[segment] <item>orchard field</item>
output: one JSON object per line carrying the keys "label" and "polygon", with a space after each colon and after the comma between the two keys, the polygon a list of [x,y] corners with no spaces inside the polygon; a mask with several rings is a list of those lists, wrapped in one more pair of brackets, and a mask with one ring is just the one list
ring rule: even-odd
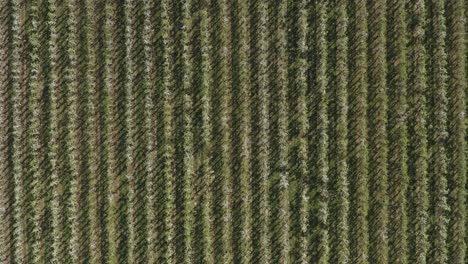
{"label": "orchard field", "polygon": [[467,61],[467,5],[461,0],[62,0],[0,0],[0,264],[56,263],[335,263],[380,264],[467,263],[467,119],[466,115]]}

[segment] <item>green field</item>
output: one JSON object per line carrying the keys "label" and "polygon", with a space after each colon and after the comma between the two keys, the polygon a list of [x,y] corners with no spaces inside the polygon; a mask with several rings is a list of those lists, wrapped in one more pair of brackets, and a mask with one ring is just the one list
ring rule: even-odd
{"label": "green field", "polygon": [[297,263],[416,264],[433,263],[462,264],[468,263],[467,168],[467,101],[467,1],[457,0],[0,0],[0,264],[135,263]]}

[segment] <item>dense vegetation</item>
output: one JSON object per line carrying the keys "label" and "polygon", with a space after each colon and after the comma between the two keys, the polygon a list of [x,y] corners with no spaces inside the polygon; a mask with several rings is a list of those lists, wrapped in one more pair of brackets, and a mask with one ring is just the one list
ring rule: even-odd
{"label": "dense vegetation", "polygon": [[441,263],[462,264],[468,262],[466,152],[466,64],[466,2],[461,0],[160,0],[156,1],[78,0],[4,0],[0,2],[0,263],[393,263]]}

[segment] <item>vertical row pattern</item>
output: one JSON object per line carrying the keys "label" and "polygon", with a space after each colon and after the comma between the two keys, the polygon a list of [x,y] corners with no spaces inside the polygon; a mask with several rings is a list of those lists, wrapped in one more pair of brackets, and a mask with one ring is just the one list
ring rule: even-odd
{"label": "vertical row pattern", "polygon": [[388,108],[387,81],[387,64],[385,53],[387,51],[386,44],[386,31],[387,27],[386,20],[386,0],[381,0],[377,1],[370,1],[368,6],[369,14],[368,27],[369,25],[368,50],[369,54],[368,73],[368,99],[369,107],[368,114],[369,120],[368,124],[369,138],[369,192],[369,262],[379,264],[388,263],[389,257],[388,239],[389,225],[389,199],[388,188],[389,184],[388,155],[388,133],[387,128],[388,124],[387,115]]}
{"label": "vertical row pattern", "polygon": [[23,216],[25,213],[25,177],[23,164],[24,156],[24,144],[23,140],[25,132],[23,118],[24,109],[23,109],[25,94],[22,85],[22,46],[21,42],[23,21],[21,17],[21,1],[10,1],[10,14],[9,32],[10,34],[8,44],[11,53],[8,62],[8,72],[6,73],[9,77],[8,85],[6,90],[9,95],[10,116],[12,124],[11,131],[12,138],[11,145],[11,154],[8,156],[12,164],[12,177],[14,185],[14,198],[12,206],[13,216],[12,234],[14,242],[14,262],[21,263],[25,261],[25,250],[26,242],[23,221]]}
{"label": "vertical row pattern", "polygon": [[298,213],[293,215],[298,218],[294,220],[297,230],[296,243],[294,246],[293,263],[308,263],[308,248],[309,240],[308,235],[309,213],[308,209],[309,191],[309,172],[308,161],[309,151],[308,146],[309,120],[308,118],[309,98],[307,83],[307,78],[308,62],[307,58],[308,52],[307,38],[308,30],[309,1],[299,1],[297,4],[297,24],[295,45],[296,53],[291,65],[293,73],[291,83],[293,90],[296,95],[294,106],[291,110],[295,113],[294,121],[297,126],[297,130],[294,135],[296,137],[292,145],[294,153],[295,165],[291,165],[292,170],[297,186],[296,194],[294,198],[297,202],[297,209]]}
{"label": "vertical row pattern", "polygon": [[80,0],[80,2],[73,2],[74,5],[70,7],[76,19],[76,29],[71,28],[70,31],[75,31],[79,43],[76,48],[77,74],[78,90],[78,131],[79,143],[77,147],[80,153],[79,157],[80,189],[80,195],[79,199],[80,209],[80,233],[79,237],[80,251],[80,259],[84,259],[88,261],[92,258],[92,244],[83,242],[91,239],[91,221],[92,216],[90,215],[94,200],[92,199],[94,182],[96,170],[95,147],[93,143],[95,133],[94,129],[95,121],[95,106],[93,88],[92,84],[94,80],[92,66],[92,52],[90,52],[90,47],[88,31],[89,31],[89,18],[88,11],[84,5],[84,0]]}
{"label": "vertical row pattern", "polygon": [[310,66],[309,72],[310,94],[311,99],[310,108],[310,131],[309,135],[310,153],[310,181],[311,187],[309,204],[310,210],[310,262],[322,264],[329,262],[329,254],[330,250],[329,235],[330,231],[328,227],[329,219],[329,196],[328,185],[329,177],[328,172],[329,165],[328,161],[329,137],[328,133],[329,121],[327,108],[328,104],[327,94],[329,89],[328,85],[329,79],[327,75],[328,59],[327,33],[328,13],[328,6],[326,1],[317,1],[311,4],[309,37],[311,45],[309,62]]}
{"label": "vertical row pattern", "polygon": [[409,83],[408,98],[409,100],[408,129],[410,137],[409,152],[409,174],[410,178],[409,213],[411,220],[409,224],[412,231],[409,236],[410,250],[410,263],[426,263],[426,257],[428,249],[427,225],[428,221],[428,195],[427,190],[428,186],[427,175],[427,140],[426,107],[427,80],[426,79],[426,50],[424,45],[426,21],[425,20],[425,1],[418,0],[416,1],[411,1],[409,29],[410,34],[409,37]]}
{"label": "vertical row pattern", "polygon": [[253,174],[252,178],[253,200],[253,235],[252,239],[253,253],[253,257],[252,261],[258,263],[270,263],[270,258],[268,228],[269,215],[268,198],[269,193],[268,186],[270,171],[270,165],[268,160],[270,152],[268,137],[269,135],[269,111],[268,106],[269,102],[268,79],[268,66],[267,62],[268,42],[267,21],[268,1],[252,1],[251,40],[251,49],[252,70],[251,74],[253,90],[251,95],[253,99],[252,108],[252,158]]}
{"label": "vertical row pattern", "polygon": [[[46,230],[45,239],[46,245],[45,258],[48,259],[51,253],[52,263],[60,263],[59,257],[61,244],[59,240],[63,235],[60,226],[62,219],[62,213],[60,209],[61,191],[60,192],[59,174],[57,166],[57,158],[58,110],[58,96],[59,92],[58,77],[59,64],[58,47],[57,16],[57,3],[53,0],[47,0],[47,16],[46,20],[47,26],[47,48],[45,70],[45,92],[47,95],[45,106],[46,130],[46,162],[47,166],[45,178],[48,186],[46,197],[46,201],[51,201],[46,203],[49,211],[46,215],[51,217],[46,217],[44,221],[51,221],[50,230]],[[52,250],[48,250],[50,244]]]}
{"label": "vertical row pattern", "polygon": [[347,127],[348,105],[348,95],[347,91],[348,85],[348,43],[347,32],[348,28],[347,7],[347,1],[338,1],[330,4],[330,27],[331,25],[330,40],[333,48],[330,52],[330,99],[332,103],[329,108],[330,116],[330,121],[333,125],[330,128],[330,141],[334,143],[330,147],[329,160],[330,158],[330,206],[331,218],[330,225],[332,246],[331,247],[331,257],[330,261],[336,263],[346,263],[350,261],[349,226],[349,190],[348,175],[347,152],[347,143],[348,131]]}
{"label": "vertical row pattern", "polygon": [[[79,87],[78,72],[78,56],[76,48],[78,44],[77,19],[78,13],[75,0],[69,0],[67,8],[68,21],[66,22],[67,32],[65,44],[67,53],[66,54],[68,63],[65,74],[65,79],[62,83],[66,91],[63,99],[67,108],[66,110],[67,120],[65,120],[67,133],[65,136],[66,154],[69,160],[70,180],[70,210],[65,214],[70,216],[71,232],[69,251],[72,263],[76,262],[83,258],[81,254],[80,248],[85,246],[80,238],[82,227],[82,223],[84,219],[80,217],[85,209],[80,201],[82,189],[80,185],[83,174],[80,167],[81,165],[80,156],[82,155],[80,148],[79,120],[79,96],[82,94],[78,92]],[[69,257],[63,253],[57,261]]]}
{"label": "vertical row pattern", "polygon": [[215,261],[218,263],[232,263],[233,259],[233,217],[232,213],[233,209],[233,186],[232,171],[230,166],[232,161],[232,154],[230,144],[230,140],[232,140],[231,104],[232,100],[230,92],[231,86],[230,71],[230,55],[231,49],[230,36],[229,1],[223,0],[213,0],[211,3],[211,8],[209,12],[213,14],[211,22],[211,40],[213,44],[212,52],[213,56],[212,63],[216,68],[213,72],[213,91],[213,135],[214,139],[213,154],[213,170],[215,175],[213,183],[214,193],[214,222],[215,236],[214,240],[217,245],[215,248]]}
{"label": "vertical row pattern", "polygon": [[177,212],[181,212],[177,218],[177,223],[176,236],[183,236],[176,244],[177,262],[190,263],[194,260],[194,256],[201,257],[193,250],[203,243],[193,244],[195,235],[194,233],[195,215],[196,211],[194,205],[198,203],[193,200],[197,191],[193,190],[195,171],[194,142],[194,130],[193,111],[194,87],[193,64],[194,58],[193,51],[195,45],[192,45],[193,37],[192,33],[194,28],[193,24],[192,5],[192,0],[179,2],[181,15],[177,24],[178,48],[176,58],[178,58],[176,67],[177,75],[177,80],[176,87],[181,87],[176,94],[176,111],[175,115],[176,119],[176,151],[178,174],[182,176],[176,181],[177,189],[177,199],[176,208]]}
{"label": "vertical row pattern", "polygon": [[[11,261],[12,254],[11,251],[12,247],[9,233],[10,231],[10,209],[9,198],[10,192],[8,184],[8,172],[9,168],[7,155],[8,137],[8,126],[9,126],[7,114],[8,108],[7,98],[8,76],[8,58],[9,52],[8,45],[4,44],[0,46],[0,130],[2,137],[0,137],[0,218],[0,243],[3,245],[0,250],[0,261],[5,262]],[[8,1],[4,1],[0,3],[0,39],[1,43],[7,43],[9,35],[8,28]]]}
{"label": "vertical row pattern", "polygon": [[353,222],[350,226],[351,260],[354,263],[368,263],[369,238],[368,231],[369,186],[368,175],[368,149],[367,126],[367,67],[368,63],[367,58],[367,39],[368,35],[366,22],[368,18],[366,4],[365,0],[356,0],[350,2],[350,17],[354,18],[350,21],[349,34],[349,50],[350,74],[348,94],[349,94],[349,118],[348,122],[349,136],[349,165],[350,197],[350,218]]}
{"label": "vertical row pattern", "polygon": [[278,0],[176,0],[146,1],[124,0],[6,0],[0,2],[0,263],[324,263],[465,263],[468,238],[466,209],[466,2],[458,0],[334,0]]}
{"label": "vertical row pattern", "polygon": [[389,96],[388,119],[389,159],[388,157],[389,168],[389,197],[390,201],[389,206],[389,246],[390,254],[389,258],[391,263],[407,263],[408,259],[407,240],[408,223],[406,198],[408,186],[407,147],[408,142],[406,121],[407,101],[406,97],[407,93],[407,68],[406,47],[407,43],[406,30],[406,23],[405,0],[387,0],[388,12],[387,52],[388,66],[388,92]]}
{"label": "vertical row pattern", "polygon": [[283,0],[276,5],[269,5],[269,18],[271,21],[270,51],[269,56],[272,61],[271,71],[269,73],[271,101],[270,99],[271,126],[270,141],[272,146],[270,158],[272,173],[271,186],[270,205],[272,209],[271,214],[270,228],[271,236],[271,261],[281,263],[290,263],[290,240],[289,235],[290,223],[289,204],[290,206],[288,155],[289,150],[288,141],[288,121],[287,113],[288,109],[287,96],[288,93],[287,78],[286,28],[286,19],[287,1]]}
{"label": "vertical row pattern", "polygon": [[199,89],[198,96],[200,96],[199,102],[201,109],[201,132],[202,138],[200,147],[201,169],[201,174],[203,183],[202,194],[202,206],[203,244],[204,248],[203,259],[203,263],[209,264],[214,263],[213,250],[215,246],[213,242],[213,222],[212,218],[213,190],[213,180],[214,176],[212,166],[212,115],[212,63],[210,54],[212,49],[210,39],[210,33],[209,28],[210,20],[208,14],[208,4],[202,0],[198,5],[199,9],[199,31],[200,29],[199,42],[200,61],[199,68]]}
{"label": "vertical row pattern", "polygon": [[115,39],[116,12],[115,7],[106,0],[104,9],[105,15],[105,27],[104,31],[105,45],[104,50],[105,58],[105,80],[104,87],[107,96],[106,121],[105,125],[107,134],[106,143],[108,150],[108,161],[107,170],[108,178],[106,183],[109,189],[108,203],[109,205],[107,214],[109,218],[107,225],[107,233],[109,237],[109,252],[108,261],[114,262],[118,262],[118,249],[119,229],[117,225],[117,218],[116,200],[118,195],[119,183],[113,183],[118,177],[117,167],[118,165],[117,156],[118,155],[116,133],[118,129],[117,126],[116,99],[117,95],[115,81],[115,74],[113,69],[114,61],[116,56],[114,48],[115,44]]}
{"label": "vertical row pattern", "polygon": [[158,128],[158,143],[159,148],[158,155],[158,161],[160,164],[157,175],[160,187],[156,192],[160,195],[158,201],[159,213],[158,220],[160,224],[157,250],[159,255],[158,262],[171,263],[175,263],[175,246],[174,248],[175,228],[174,224],[175,216],[175,192],[174,187],[175,181],[173,168],[174,164],[173,112],[174,92],[174,81],[173,77],[174,61],[174,42],[173,37],[174,31],[172,19],[172,7],[170,1],[162,1],[159,7],[160,25],[158,34],[160,38],[159,42],[158,53],[160,61],[159,65],[159,78],[157,86],[158,98],[160,102],[158,105],[158,113],[157,115],[160,120]]}
{"label": "vertical row pattern", "polygon": [[234,205],[233,220],[235,231],[233,232],[234,238],[234,250],[243,254],[235,254],[235,262],[247,263],[251,261],[252,245],[251,237],[252,229],[252,216],[251,205],[252,201],[251,184],[251,128],[250,124],[251,120],[250,106],[251,108],[249,73],[250,68],[248,58],[250,54],[248,30],[250,25],[248,18],[248,1],[237,0],[232,3],[231,15],[233,23],[232,38],[233,59],[232,61],[233,67],[232,72],[233,84],[232,88],[233,96],[233,128],[234,132],[233,145],[234,159],[233,163],[234,183],[235,187],[234,194]]}
{"label": "vertical row pattern", "polygon": [[448,155],[450,159],[449,167],[451,168],[449,175],[449,203],[450,207],[449,222],[449,262],[457,264],[466,262],[466,227],[467,220],[466,205],[466,175],[467,171],[466,162],[466,70],[466,15],[465,11],[466,7],[466,3],[462,1],[447,1],[447,20],[448,30],[447,34],[448,68],[448,78],[449,144],[448,142],[449,150]]}
{"label": "vertical row pattern", "polygon": [[155,175],[156,169],[156,137],[155,139],[157,125],[156,124],[157,120],[154,116],[156,112],[154,100],[155,96],[155,92],[153,88],[156,83],[156,63],[155,44],[156,32],[154,25],[155,8],[154,3],[149,1],[144,3],[144,18],[143,39],[145,63],[144,80],[145,94],[144,92],[145,108],[145,112],[144,116],[145,120],[145,136],[147,140],[145,161],[146,165],[146,183],[147,201],[146,205],[147,215],[147,234],[147,259],[148,263],[156,263],[155,247],[156,241],[156,224],[157,216],[155,212],[156,204],[156,179]]}
{"label": "vertical row pattern", "polygon": [[[96,245],[96,249],[93,255],[93,261],[100,262],[107,262],[109,258],[110,249],[110,237],[109,233],[110,229],[109,220],[111,216],[109,207],[110,201],[109,197],[110,149],[109,125],[110,113],[109,100],[110,70],[111,56],[109,48],[109,28],[107,8],[105,4],[98,5],[89,0],[85,0],[89,8],[89,14],[92,19],[91,27],[89,32],[91,41],[88,44],[96,43],[90,51],[93,51],[95,55],[95,64],[93,68],[94,74],[93,74],[95,90],[94,101],[96,105],[96,152],[98,155],[96,160],[97,166],[97,176],[95,180],[96,186],[96,211],[91,210],[93,219],[96,217],[97,229],[93,229],[92,238]],[[95,236],[99,238],[94,240]]]}
{"label": "vertical row pattern", "polygon": [[39,85],[40,71],[40,54],[39,50],[40,44],[39,40],[38,17],[38,5],[32,4],[26,8],[26,32],[29,39],[28,52],[30,63],[30,67],[28,71],[29,77],[27,86],[30,91],[28,98],[28,112],[29,114],[27,130],[27,149],[29,153],[27,165],[28,167],[28,177],[31,181],[30,187],[31,193],[27,203],[30,209],[30,213],[26,218],[26,227],[28,236],[27,240],[30,248],[26,254],[27,256],[25,261],[32,264],[39,254],[38,250],[39,241],[42,230],[40,223],[40,207],[38,206],[43,189],[40,176],[40,107],[40,89]]}
{"label": "vertical row pattern", "polygon": [[126,146],[128,162],[127,169],[127,178],[129,185],[129,209],[128,213],[129,219],[129,245],[130,243],[129,259],[137,263],[142,263],[146,262],[146,236],[147,232],[146,213],[146,190],[145,188],[147,177],[144,159],[146,156],[146,149],[147,140],[142,134],[141,128],[144,127],[145,102],[144,97],[147,87],[144,86],[144,70],[145,63],[143,37],[144,16],[143,15],[143,3],[136,3],[130,1],[126,3],[126,47],[127,73],[126,86],[127,112],[126,127],[128,130]]}
{"label": "vertical row pattern", "polygon": [[448,226],[448,216],[449,208],[447,199],[448,189],[447,177],[448,165],[446,144],[448,135],[447,126],[447,109],[448,105],[447,90],[447,70],[446,35],[445,1],[430,1],[429,9],[431,22],[430,27],[430,41],[431,45],[429,54],[430,58],[430,77],[431,75],[429,97],[431,107],[429,118],[434,122],[432,126],[429,126],[429,155],[429,177],[431,194],[430,205],[430,214],[434,217],[431,223],[431,230],[429,230],[430,251],[428,262],[433,263],[446,263],[448,259],[447,234]]}

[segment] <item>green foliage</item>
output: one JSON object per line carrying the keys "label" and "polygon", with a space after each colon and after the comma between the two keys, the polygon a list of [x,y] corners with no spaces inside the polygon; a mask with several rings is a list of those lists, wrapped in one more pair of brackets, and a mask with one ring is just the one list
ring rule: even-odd
{"label": "green foliage", "polygon": [[11,5],[9,21],[11,35],[9,45],[11,54],[8,61],[10,81],[8,84],[9,100],[9,104],[11,108],[12,120],[12,142],[10,146],[12,154],[12,172],[14,185],[13,222],[12,229],[17,248],[15,261],[19,263],[23,262],[25,258],[24,254],[25,240],[25,233],[23,229],[21,216],[25,214],[25,191],[24,184],[25,180],[24,173],[24,168],[21,163],[24,158],[24,133],[25,131],[23,117],[25,93],[24,89],[21,85],[21,62],[22,58],[21,49],[21,32],[22,20],[20,16],[20,3],[15,1]]}
{"label": "green foliage", "polygon": [[270,263],[270,245],[269,230],[270,210],[268,202],[269,190],[269,176],[271,172],[269,160],[270,153],[269,134],[270,130],[269,109],[270,97],[269,88],[267,56],[268,56],[268,29],[267,24],[268,18],[268,1],[259,1],[254,12],[251,12],[251,29],[250,33],[251,39],[251,61],[252,65],[251,78],[253,89],[251,95],[253,99],[251,109],[252,113],[252,172],[253,210],[259,213],[253,223],[253,233],[252,242],[253,249],[252,260],[257,263]]}
{"label": "green foliage", "polygon": [[353,222],[350,226],[350,233],[351,253],[351,261],[354,263],[368,263],[369,240],[368,229],[368,216],[369,200],[368,159],[367,112],[368,114],[367,99],[368,94],[367,69],[367,40],[368,34],[367,27],[367,23],[368,16],[366,8],[366,1],[362,0],[351,1],[349,6],[352,19],[349,28],[350,36],[349,41],[350,71],[348,93],[349,97],[348,101],[349,105],[349,119],[348,123],[349,131],[349,171],[348,178],[350,182],[350,218]]}
{"label": "green foliage", "polygon": [[250,261],[252,249],[252,216],[251,163],[251,118],[250,107],[251,103],[250,96],[251,94],[249,72],[250,70],[248,56],[250,55],[248,30],[249,26],[248,5],[246,1],[238,0],[232,1],[232,47],[233,51],[232,56],[232,77],[233,83],[232,87],[233,109],[233,145],[233,161],[234,187],[233,191],[234,197],[234,209],[233,214],[234,226],[238,227],[237,232],[233,232],[234,247],[234,251],[243,252],[243,254],[234,254],[234,262],[246,263]]}
{"label": "green foliage", "polygon": [[311,233],[310,248],[310,259],[315,262],[320,263],[328,263],[330,248],[328,222],[329,224],[329,210],[328,201],[329,197],[328,184],[329,179],[328,172],[328,149],[329,141],[327,132],[329,127],[327,111],[328,103],[327,93],[328,89],[327,66],[328,49],[326,32],[327,26],[327,6],[325,1],[319,1],[311,7],[311,25],[309,28],[309,37],[310,41],[314,45],[309,49],[310,61],[316,61],[309,66],[312,74],[309,76],[309,80],[312,84],[309,92],[311,96],[310,111],[310,127],[309,140],[311,185],[309,206],[310,208],[310,225],[309,229]]}
{"label": "green foliage", "polygon": [[213,225],[214,229],[216,245],[214,248],[215,252],[215,262],[220,263],[231,263],[233,260],[233,242],[232,244],[233,220],[232,214],[233,208],[232,199],[233,185],[233,177],[231,168],[232,154],[231,142],[232,138],[231,108],[232,98],[230,93],[231,85],[229,76],[230,72],[229,60],[230,56],[230,25],[228,5],[228,1],[221,1],[213,0],[210,4],[209,14],[212,14],[210,35],[213,47],[212,52],[212,61],[214,69],[212,70],[213,78],[212,100],[213,104],[213,133],[214,137],[213,150],[213,170],[215,176],[213,182],[214,194],[213,192],[214,206],[213,204],[214,221]]}
{"label": "green foliage", "polygon": [[282,0],[276,5],[269,5],[270,13],[269,18],[271,19],[270,28],[271,35],[270,40],[270,50],[269,57],[275,58],[272,63],[271,72],[269,76],[270,90],[271,98],[270,102],[271,124],[271,133],[270,138],[272,154],[270,158],[272,166],[270,200],[272,210],[271,211],[270,231],[271,233],[271,255],[272,262],[283,263],[290,263],[289,255],[290,253],[290,239],[289,235],[290,221],[290,214],[289,210],[290,198],[288,190],[290,177],[288,165],[288,134],[287,130],[288,126],[287,82],[286,25],[286,13],[287,1]]}
{"label": "green foliage", "polygon": [[427,173],[427,151],[426,100],[425,96],[427,92],[426,63],[426,50],[424,45],[426,16],[425,5],[424,1],[416,1],[410,4],[410,10],[408,14],[409,20],[409,72],[408,93],[408,101],[409,109],[408,116],[409,148],[409,169],[410,185],[408,198],[409,200],[409,228],[411,231],[409,237],[409,242],[410,254],[409,259],[410,263],[426,263],[426,259],[428,248],[427,226],[428,218],[428,194],[427,190],[428,186]]}
{"label": "green foliage", "polygon": [[178,0],[174,1],[0,0],[0,213],[0,263],[423,263],[466,263],[466,196],[466,6],[463,1],[423,0],[328,1]]}
{"label": "green foliage", "polygon": [[389,156],[388,161],[389,179],[389,194],[390,198],[389,207],[389,254],[391,263],[407,263],[408,259],[407,237],[408,227],[407,204],[406,198],[408,187],[408,166],[407,147],[408,143],[407,134],[407,85],[407,54],[406,47],[407,43],[406,28],[406,18],[405,1],[395,0],[390,0],[386,2],[388,7],[387,24],[387,42],[388,48],[387,52],[388,72],[388,105],[388,122]]}
{"label": "green foliage", "polygon": [[388,185],[389,181],[388,162],[388,148],[387,113],[388,109],[387,82],[386,76],[387,72],[387,63],[384,51],[386,51],[386,0],[382,1],[374,1],[369,6],[369,64],[374,66],[368,68],[369,74],[368,80],[369,128],[368,132],[369,148],[369,194],[370,198],[369,203],[369,242],[369,263],[388,263],[389,255],[388,241],[389,205]]}
{"label": "green foliage", "polygon": [[329,72],[329,97],[330,102],[328,110],[329,112],[329,121],[332,125],[329,131],[330,137],[329,160],[330,168],[329,172],[330,204],[330,261],[334,263],[346,263],[350,261],[349,226],[349,186],[347,154],[348,140],[348,79],[349,75],[348,62],[348,30],[347,1],[338,1],[330,3],[329,24],[329,41],[330,45],[329,58],[330,63]]}
{"label": "green foliage", "polygon": [[429,60],[431,66],[430,69],[430,103],[432,106],[429,117],[433,120],[433,124],[429,126],[430,157],[429,162],[430,189],[433,190],[430,201],[430,212],[433,216],[432,227],[429,233],[430,248],[433,248],[428,261],[432,263],[446,263],[448,259],[447,234],[448,224],[448,216],[449,208],[447,200],[448,189],[447,180],[448,163],[446,146],[448,133],[447,128],[447,109],[448,105],[447,90],[447,61],[446,44],[445,40],[446,36],[445,1],[432,1],[429,6],[430,16],[431,20],[430,31],[431,42],[429,55],[432,59]]}
{"label": "green foliage", "polygon": [[448,236],[449,248],[449,263],[461,263],[466,262],[466,224],[467,220],[466,211],[466,136],[466,30],[466,16],[465,9],[466,4],[462,1],[451,1],[447,6],[447,27],[448,77],[448,113],[448,133],[449,131],[448,155],[450,160],[449,167],[449,204],[450,208],[449,221],[449,232]]}

